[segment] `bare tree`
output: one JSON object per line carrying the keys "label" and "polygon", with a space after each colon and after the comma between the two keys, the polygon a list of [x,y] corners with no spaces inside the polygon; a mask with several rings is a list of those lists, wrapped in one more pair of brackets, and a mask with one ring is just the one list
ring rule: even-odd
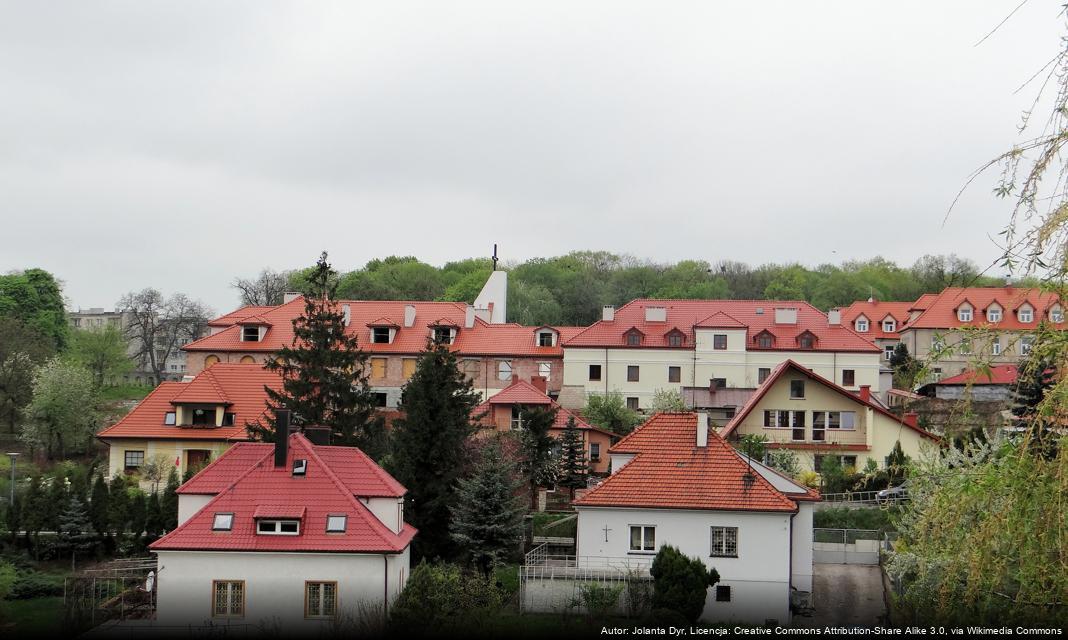
{"label": "bare tree", "polygon": [[155,376],[157,383],[165,379],[167,360],[175,356],[183,345],[202,336],[211,310],[199,301],[194,301],[179,293],[165,299],[158,290],[147,288],[139,292],[127,293],[117,304],[118,310],[124,313],[126,322],[125,335],[135,349],[134,358],[151,369]]}
{"label": "bare tree", "polygon": [[255,279],[248,279],[238,278],[234,280],[232,286],[240,291],[242,304],[247,305],[267,306],[282,304],[288,281],[289,272],[277,272],[270,269],[263,269]]}

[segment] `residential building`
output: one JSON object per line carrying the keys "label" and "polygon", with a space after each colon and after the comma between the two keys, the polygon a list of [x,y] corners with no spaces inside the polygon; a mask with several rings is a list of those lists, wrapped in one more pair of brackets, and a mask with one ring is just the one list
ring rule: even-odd
{"label": "residential building", "polygon": [[971,370],[925,385],[918,390],[924,394],[943,400],[960,400],[964,399],[983,402],[1009,402],[1017,382],[1018,369],[1017,365],[998,365],[982,371]]}
{"label": "residential building", "polygon": [[[653,300],[637,299],[619,308],[605,307],[602,320],[564,340],[563,393],[576,405],[593,393],[619,392],[632,409],[647,409],[657,389],[712,388],[753,388],[761,384],[773,369],[790,358],[857,391],[862,385],[879,390],[881,348],[803,301]],[[693,407],[693,397],[683,397]]]}
{"label": "residential building", "polygon": [[276,443],[238,443],[179,489],[179,527],[149,546],[159,559],[156,624],[162,627],[208,630],[235,625],[243,629],[271,630],[284,636],[352,633],[381,622],[409,576],[409,547],[416,530],[404,522],[403,499],[406,490],[357,448],[318,445],[298,432]]}
{"label": "residential building", "polygon": [[874,402],[866,385],[853,392],[823,377],[793,360],[788,360],[776,367],[765,381],[719,433],[730,442],[744,435],[764,436],[769,449],[781,448],[796,451],[803,469],[820,471],[822,460],[829,455],[838,456],[843,465],[861,470],[873,459],[880,469],[886,467],[886,460],[896,443],[900,443],[904,454],[914,458],[919,456],[925,446],[937,443],[938,438],[917,426],[916,414],[896,415]]}
{"label": "residential building", "polygon": [[257,364],[221,363],[200,373],[189,381],[163,381],[117,423],[100,431],[96,436],[109,446],[109,477],[117,474],[138,475],[145,462],[161,456],[175,464],[180,475],[200,469],[219,456],[235,443],[249,440],[246,424],[264,418],[267,407],[266,387],[281,389],[281,378]]}
{"label": "residential building", "polygon": [[[118,311],[108,311],[102,308],[91,308],[68,312],[68,322],[72,328],[78,330],[101,330],[109,326],[115,327],[125,335],[129,328],[130,314]],[[115,384],[122,383],[155,386],[159,381],[147,358],[139,357],[141,351],[140,344],[135,340],[130,340],[127,351],[134,364],[133,370],[123,375],[121,379],[107,381]],[[161,343],[157,347],[157,358],[164,361],[164,380],[177,380],[187,375],[186,354],[178,349],[168,354],[169,345]],[[191,341],[183,339],[178,346],[186,344]]]}
{"label": "residential building", "polygon": [[813,562],[813,504],[819,494],[740,454],[710,428],[704,413],[665,413],[656,415],[611,448],[612,475],[573,503],[577,512],[577,564],[581,567],[614,566],[643,567],[645,572],[660,548],[671,544],[687,556],[699,558],[720,574],[720,580],[708,590],[701,619],[707,622],[736,622],[773,625],[790,623],[792,597],[800,599],[812,590]]}
{"label": "residential building", "polygon": [[[909,320],[911,311],[916,307],[914,302],[887,302],[870,298],[866,301],[858,301],[839,311],[842,323],[860,335],[874,342],[882,352],[883,367],[888,369],[891,356],[900,339],[900,331]],[[836,313],[833,309],[828,313]]]}
{"label": "residential building", "polygon": [[522,409],[531,407],[556,409],[555,421],[549,434],[556,439],[561,438],[569,420],[573,418],[581,434],[589,472],[597,474],[607,473],[609,468],[609,458],[607,453],[611,444],[620,437],[611,432],[592,426],[581,417],[562,407],[546,394],[546,380],[536,377],[529,382],[515,378],[510,386],[491,397],[473,412],[484,426],[500,431],[522,430],[523,426]]}

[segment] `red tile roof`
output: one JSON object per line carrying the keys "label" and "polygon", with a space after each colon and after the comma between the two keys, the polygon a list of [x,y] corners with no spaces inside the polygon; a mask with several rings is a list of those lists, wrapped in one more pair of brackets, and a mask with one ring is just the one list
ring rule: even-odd
{"label": "red tile roof", "polygon": [[693,413],[662,413],[655,416],[610,449],[610,453],[636,453],[634,459],[575,502],[576,507],[663,508],[709,510],[794,512],[798,509],[795,501],[777,489],[759,473],[752,469],[744,458],[710,428],[707,447],[696,447],[697,414]]}
{"label": "red tile roof", "polygon": [[[253,448],[261,455],[236,478],[232,478],[233,465],[226,469],[224,481],[203,480],[213,484],[230,483],[204,507],[176,529],[149,546],[152,551],[194,550],[214,551],[382,553],[399,553],[408,546],[416,530],[407,524],[396,534],[379,520],[358,498],[367,496],[362,487],[347,485],[320,452],[321,448],[312,444],[299,433],[290,437],[289,452],[285,467],[276,468],[273,463],[273,445],[257,443],[240,443],[230,450]],[[299,536],[256,534],[256,517],[296,517],[302,513]],[[346,530],[342,533],[326,533],[327,518],[332,515],[347,515]],[[233,513],[232,531],[212,531],[215,513]],[[291,472],[293,459],[304,459],[308,462],[305,476],[294,477]],[[203,470],[199,476],[221,473],[223,467],[213,464]],[[349,458],[357,464],[358,449],[349,449]]]}
{"label": "red tile roof", "polygon": [[[1054,294],[1037,289],[1009,287],[973,287],[969,288],[953,287],[945,290],[924,301],[925,310],[904,328],[909,329],[948,329],[969,326],[987,326],[1005,330],[1035,329],[1041,320],[1050,321],[1048,313],[1051,308],[1059,304],[1059,298]],[[988,323],[984,311],[995,301],[1003,308],[1002,319],[995,323]],[[958,321],[957,310],[965,300],[974,307],[972,322]],[[1017,311],[1027,302],[1033,309],[1034,322],[1024,323],[1019,321]]]}
{"label": "red tile roof", "polygon": [[1016,365],[1000,365],[990,367],[989,372],[973,370],[965,371],[957,375],[942,379],[935,384],[942,385],[1011,385],[1016,383],[1018,370]]}
{"label": "red tile roof", "polygon": [[208,326],[229,326],[238,322],[248,317],[259,315],[276,307],[270,306],[258,306],[250,305],[238,309],[208,322]]}
{"label": "red tile roof", "polygon": [[618,434],[591,425],[580,416],[563,407],[530,383],[516,378],[510,386],[494,395],[488,400],[475,408],[471,415],[479,416],[482,424],[489,426],[493,424],[491,410],[494,405],[546,405],[556,409],[557,411],[552,429],[565,429],[569,418],[574,417],[576,426],[580,430],[595,431],[618,439]]}
{"label": "red tile roof", "polygon": [[[869,320],[869,330],[865,332],[856,331],[858,334],[870,339],[897,339],[899,335],[899,330],[910,318],[909,310],[914,307],[914,303],[908,302],[891,302],[870,300],[855,302],[841,311],[841,319],[842,323],[855,330],[855,323],[858,317],[863,316]],[[896,323],[896,330],[892,332],[883,332],[883,322],[888,316],[894,319]]]}
{"label": "red tile roof", "polygon": [[[239,441],[248,439],[246,424],[255,421],[265,414],[267,398],[264,387],[281,388],[281,379],[277,374],[264,370],[261,364],[219,363],[200,373],[190,382],[163,382],[125,416],[113,425],[104,429],[97,434],[99,438],[135,438]],[[166,413],[175,411],[175,403],[227,404],[227,412],[235,413],[233,425],[224,427],[186,427],[164,424]]]}
{"label": "red tile roof", "polygon": [[[615,310],[614,320],[597,322],[570,339],[563,341],[566,347],[668,348],[667,334],[677,327],[686,335],[685,348],[694,348],[694,327],[706,322],[719,326],[734,327],[735,323],[747,327],[747,350],[760,350],[754,338],[765,331],[775,337],[771,351],[799,351],[797,338],[807,330],[814,334],[817,339],[812,351],[877,352],[877,346],[845,326],[829,325],[826,315],[808,303],[801,301],[689,300],[660,300],[638,299]],[[775,308],[797,308],[797,324],[775,324]],[[666,321],[646,321],[645,312],[646,307],[662,307],[666,309]],[[640,347],[627,345],[624,336],[634,328],[645,336]]]}

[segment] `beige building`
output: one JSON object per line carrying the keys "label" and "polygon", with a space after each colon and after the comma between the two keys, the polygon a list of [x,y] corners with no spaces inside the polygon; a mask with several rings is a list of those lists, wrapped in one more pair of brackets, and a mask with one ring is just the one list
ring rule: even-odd
{"label": "beige building", "polygon": [[845,466],[863,469],[871,459],[881,468],[886,468],[886,459],[899,441],[905,454],[914,458],[920,455],[924,447],[936,444],[939,438],[917,427],[914,414],[899,417],[885,410],[871,400],[870,391],[866,387],[854,393],[826,379],[793,360],[788,360],[778,366],[745,405],[719,433],[728,440],[736,440],[743,435],[766,436],[770,448],[783,448],[796,451],[804,469],[819,471],[823,457],[830,455],[839,456]]}

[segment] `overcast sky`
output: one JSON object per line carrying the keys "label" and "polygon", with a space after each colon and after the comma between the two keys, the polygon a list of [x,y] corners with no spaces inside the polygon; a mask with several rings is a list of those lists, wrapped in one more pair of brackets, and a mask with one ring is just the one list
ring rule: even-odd
{"label": "overcast sky", "polygon": [[1018,140],[1015,127],[1035,91],[1013,92],[1056,53],[1063,25],[1058,2],[1032,0],[980,47],[974,45],[1018,5],[1020,0],[976,2],[500,2],[93,2],[0,2],[0,271],[41,266],[62,278],[72,307],[112,306],[123,293],[148,286],[198,297],[222,313],[237,305],[232,278],[311,264],[323,248],[342,271],[379,256],[412,254],[434,264],[489,253],[495,241],[506,261],[597,248],[665,261],[683,259],[822,262],[881,255],[908,265],[925,253],[958,253],[986,265],[998,255],[991,239],[1004,225],[1008,207],[990,195],[994,174],[975,185],[943,228],[946,209],[970,172]]}

